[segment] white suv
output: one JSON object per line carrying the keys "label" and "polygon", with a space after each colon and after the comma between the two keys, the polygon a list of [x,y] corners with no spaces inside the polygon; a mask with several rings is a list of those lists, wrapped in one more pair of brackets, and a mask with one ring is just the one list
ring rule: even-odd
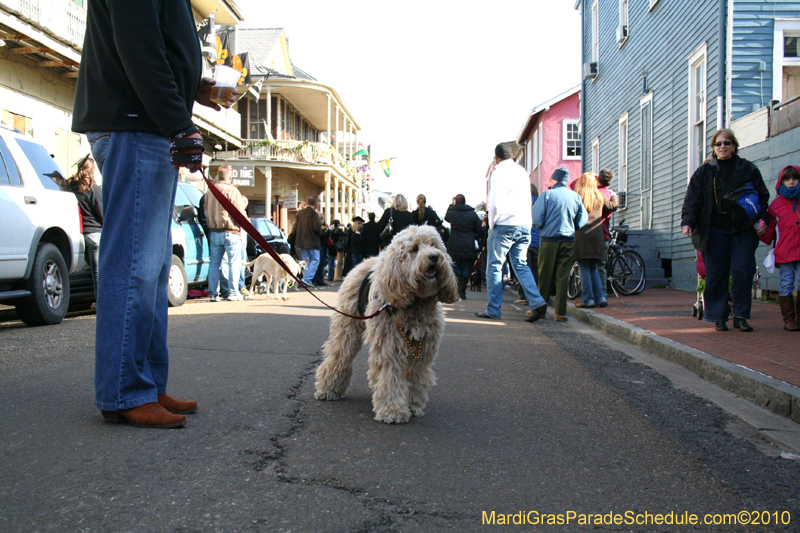
{"label": "white suv", "polygon": [[70,289],[69,275],[83,267],[84,244],[79,207],[76,199],[57,164],[41,145],[17,131],[0,125],[0,304],[15,305],[20,318],[30,326],[61,323],[69,307]]}

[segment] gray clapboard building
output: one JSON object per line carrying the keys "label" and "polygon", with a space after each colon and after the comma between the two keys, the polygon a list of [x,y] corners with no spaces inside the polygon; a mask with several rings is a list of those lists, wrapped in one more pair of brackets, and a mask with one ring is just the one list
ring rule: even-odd
{"label": "gray clapboard building", "polygon": [[619,176],[613,187],[625,194],[625,207],[614,216],[617,223],[624,220],[641,237],[653,240],[663,267],[673,277],[673,287],[691,289],[696,285],[695,254],[690,241],[680,232],[680,213],[689,176],[710,154],[710,138],[719,127],[731,127],[736,120],[768,107],[772,101],[788,101],[800,92],[800,58],[797,53],[800,34],[800,2],[782,0],[577,0],[575,7],[583,15],[581,132],[584,149],[582,163],[584,171],[595,171],[610,166]]}

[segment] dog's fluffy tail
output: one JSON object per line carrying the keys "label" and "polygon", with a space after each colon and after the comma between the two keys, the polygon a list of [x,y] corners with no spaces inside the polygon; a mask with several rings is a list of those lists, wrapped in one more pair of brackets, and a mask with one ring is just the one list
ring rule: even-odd
{"label": "dog's fluffy tail", "polygon": [[254,265],[255,263],[255,259],[254,261],[246,262],[241,262],[241,265],[244,266],[250,267]]}

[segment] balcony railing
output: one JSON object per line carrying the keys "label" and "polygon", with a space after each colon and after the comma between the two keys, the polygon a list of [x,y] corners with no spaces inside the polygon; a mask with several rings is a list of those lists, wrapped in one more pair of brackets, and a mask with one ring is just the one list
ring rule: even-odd
{"label": "balcony railing", "polygon": [[11,11],[19,14],[20,18],[38,26],[55,37],[78,48],[82,48],[86,24],[86,8],[72,0],[0,0],[0,4]]}
{"label": "balcony railing", "polygon": [[333,165],[341,168],[342,172],[355,182],[361,181],[354,166],[330,145],[322,143],[303,141],[291,141],[285,140],[275,141],[252,139],[244,139],[243,141],[246,146],[240,150],[226,153],[226,158],[249,159],[257,159],[323,165]]}

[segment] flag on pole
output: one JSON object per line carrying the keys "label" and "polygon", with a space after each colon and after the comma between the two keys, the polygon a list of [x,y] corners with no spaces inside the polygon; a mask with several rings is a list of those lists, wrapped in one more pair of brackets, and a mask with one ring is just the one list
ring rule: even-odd
{"label": "flag on pole", "polygon": [[362,148],[353,154],[355,156],[368,156],[369,154],[368,150],[366,148]]}
{"label": "flag on pole", "polygon": [[391,159],[388,159],[380,161],[380,165],[384,173],[387,178],[390,177],[390,163]]}

